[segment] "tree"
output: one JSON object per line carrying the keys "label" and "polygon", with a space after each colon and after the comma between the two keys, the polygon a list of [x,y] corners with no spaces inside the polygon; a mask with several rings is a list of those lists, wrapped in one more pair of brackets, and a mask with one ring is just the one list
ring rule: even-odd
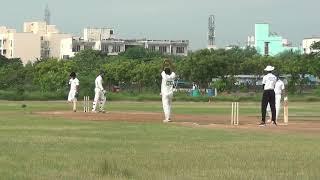
{"label": "tree", "polygon": [[75,70],[75,65],[74,61],[59,61],[56,59],[49,59],[47,60],[39,63],[35,66],[34,73],[34,82],[39,86],[41,91],[44,92],[63,92],[67,90],[68,86],[68,81],[70,72],[72,72],[74,68]]}

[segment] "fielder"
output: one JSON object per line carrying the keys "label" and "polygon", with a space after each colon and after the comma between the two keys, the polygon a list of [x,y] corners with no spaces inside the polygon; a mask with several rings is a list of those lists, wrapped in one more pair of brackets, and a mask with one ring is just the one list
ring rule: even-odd
{"label": "fielder", "polygon": [[263,70],[268,72],[268,74],[264,76],[262,82],[264,90],[262,99],[261,106],[262,119],[260,124],[258,125],[260,126],[264,126],[266,125],[265,121],[266,115],[266,111],[268,103],[270,104],[272,115],[272,121],[274,125],[277,125],[276,120],[275,98],[275,92],[274,90],[277,79],[275,75],[271,74],[274,69],[275,68],[269,65]]}
{"label": "fielder", "polygon": [[[276,120],[277,122],[280,112],[281,102],[281,98],[282,94],[284,91],[285,87],[283,82],[279,77],[279,75],[275,76],[277,77],[277,83],[276,81],[274,92],[275,90],[275,99],[276,115]],[[268,114],[270,118],[268,122],[271,122],[271,114],[270,105],[269,103],[267,108]]]}
{"label": "fielder", "polygon": [[69,83],[70,89],[68,96],[68,102],[72,102],[73,104],[73,111],[76,112],[76,106],[77,100],[79,89],[79,81],[76,77],[76,73],[75,72],[71,72],[70,77]]}
{"label": "fielder", "polygon": [[103,80],[104,72],[102,71],[100,71],[99,75],[96,77],[95,82],[95,87],[94,92],[95,90],[95,96],[94,96],[92,112],[96,113],[97,111],[97,106],[99,103],[99,112],[101,112],[105,113],[104,107],[106,100],[105,94],[106,92],[103,87]]}
{"label": "fielder", "polygon": [[171,122],[171,117],[170,119],[171,113],[171,106],[173,97],[174,87],[174,81],[176,77],[176,73],[170,71],[172,70],[168,67],[167,67],[163,69],[165,70],[163,72],[162,70],[161,77],[162,75],[161,91],[160,95],[162,96],[162,101],[164,114],[165,118],[163,121],[164,122]]}

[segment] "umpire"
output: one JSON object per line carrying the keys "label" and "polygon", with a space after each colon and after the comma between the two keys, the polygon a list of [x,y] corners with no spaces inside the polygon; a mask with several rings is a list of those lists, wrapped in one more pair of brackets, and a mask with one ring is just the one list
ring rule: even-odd
{"label": "umpire", "polygon": [[258,125],[260,126],[264,126],[266,125],[265,121],[266,117],[266,109],[269,102],[271,110],[272,116],[272,121],[274,125],[277,125],[276,121],[276,117],[275,98],[275,94],[274,90],[277,79],[276,77],[272,72],[275,68],[272,66],[269,65],[263,70],[267,72],[267,75],[264,76],[262,82],[264,90],[262,99],[261,108],[262,118],[262,122]]}

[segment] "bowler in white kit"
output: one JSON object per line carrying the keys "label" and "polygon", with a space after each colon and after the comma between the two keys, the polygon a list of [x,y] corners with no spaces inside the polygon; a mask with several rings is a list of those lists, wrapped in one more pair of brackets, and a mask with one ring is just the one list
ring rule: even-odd
{"label": "bowler in white kit", "polygon": [[73,71],[70,75],[69,86],[70,86],[70,90],[68,96],[68,102],[72,102],[73,104],[73,111],[76,112],[76,106],[78,94],[79,88],[79,81],[76,77],[76,73],[74,72]]}
{"label": "bowler in white kit", "polygon": [[161,91],[162,101],[164,114],[165,118],[163,121],[164,122],[171,122],[171,109],[173,96],[174,88],[174,81],[176,77],[176,74],[173,72],[171,72],[171,69],[167,67],[163,69],[165,70],[163,72],[162,70],[161,77],[162,75]]}

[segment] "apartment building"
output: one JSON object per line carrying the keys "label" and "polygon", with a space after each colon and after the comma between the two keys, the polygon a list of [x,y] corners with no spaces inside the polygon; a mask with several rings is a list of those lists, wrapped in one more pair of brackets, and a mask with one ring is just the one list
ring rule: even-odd
{"label": "apartment building", "polygon": [[3,26],[1,27],[0,28],[0,54],[10,59],[15,58],[20,58],[23,64],[27,64],[29,62],[33,62],[40,58],[41,56],[40,40],[40,36],[36,34],[30,33],[20,33],[15,31],[17,30],[13,29],[9,29]]}
{"label": "apartment building", "polygon": [[59,29],[54,25],[49,25],[44,21],[37,21],[33,22],[25,22],[24,25],[24,32],[26,32],[36,34],[40,36],[41,42],[41,58],[59,58],[61,53],[60,52],[61,49],[60,46],[62,40],[67,38],[71,38],[73,36],[70,34],[60,33]]}
{"label": "apartment building", "polygon": [[84,41],[98,41],[110,39],[114,39],[115,37],[114,29],[110,28],[96,28],[88,27],[83,30],[83,37]]}

